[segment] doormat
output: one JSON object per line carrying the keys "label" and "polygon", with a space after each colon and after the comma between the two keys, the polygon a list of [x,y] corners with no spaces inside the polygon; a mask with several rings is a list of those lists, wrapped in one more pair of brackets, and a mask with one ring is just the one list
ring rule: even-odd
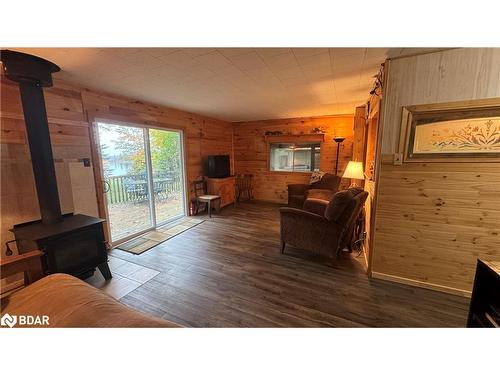
{"label": "doormat", "polygon": [[204,222],[203,219],[189,217],[185,217],[167,224],[124,243],[117,246],[116,248],[122,250],[135,254],[140,254],[170,239],[187,230]]}

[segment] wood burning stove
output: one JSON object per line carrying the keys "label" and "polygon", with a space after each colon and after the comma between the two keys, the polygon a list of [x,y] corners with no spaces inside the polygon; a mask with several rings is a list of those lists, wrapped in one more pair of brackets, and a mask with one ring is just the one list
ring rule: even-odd
{"label": "wood burning stove", "polygon": [[92,275],[97,266],[106,280],[111,279],[111,274],[107,262],[107,254],[102,224],[103,220],[85,215],[66,214],[62,216],[62,221],[54,224],[45,224],[40,220],[15,225],[11,230],[15,236],[19,252],[23,253],[35,249],[41,249],[45,255],[43,259],[43,268],[46,274],[57,273],[68,273],[83,279]]}
{"label": "wood burning stove", "polygon": [[97,266],[107,281],[112,276],[107,263],[107,253],[103,230],[102,219],[79,214],[61,214],[50,136],[43,92],[43,87],[52,87],[52,73],[60,71],[59,67],[51,62],[35,56],[14,51],[2,50],[1,55],[5,76],[19,85],[26,128],[41,216],[41,220],[16,225],[11,230],[14,234],[19,252],[22,253],[36,249],[42,250],[45,255],[43,260],[45,273],[64,272],[83,278],[91,275]]}

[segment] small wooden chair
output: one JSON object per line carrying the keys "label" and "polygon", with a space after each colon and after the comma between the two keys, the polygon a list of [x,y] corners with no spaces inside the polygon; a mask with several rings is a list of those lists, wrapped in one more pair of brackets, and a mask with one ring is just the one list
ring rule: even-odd
{"label": "small wooden chair", "polygon": [[197,215],[201,204],[206,205],[208,210],[209,218],[211,218],[212,207],[215,207],[217,213],[220,213],[221,197],[217,195],[212,195],[206,194],[206,181],[202,180],[193,181],[193,188],[195,196],[193,200],[195,204],[195,215]]}
{"label": "small wooden chair", "polygon": [[237,191],[237,201],[240,201],[243,196],[246,196],[247,200],[253,200],[252,179],[253,175],[251,174],[239,174],[241,175],[237,175],[236,183]]}

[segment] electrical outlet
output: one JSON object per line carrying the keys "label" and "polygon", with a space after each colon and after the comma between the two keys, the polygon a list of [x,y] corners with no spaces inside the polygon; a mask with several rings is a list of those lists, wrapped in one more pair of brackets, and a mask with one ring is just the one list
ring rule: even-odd
{"label": "electrical outlet", "polygon": [[395,153],[394,155],[394,159],[393,164],[396,165],[402,165],[402,161],[403,157],[402,153]]}

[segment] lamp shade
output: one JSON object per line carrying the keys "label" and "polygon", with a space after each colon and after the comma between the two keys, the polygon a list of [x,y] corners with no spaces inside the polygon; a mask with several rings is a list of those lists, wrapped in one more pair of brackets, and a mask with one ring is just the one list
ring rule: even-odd
{"label": "lamp shade", "polygon": [[347,166],[342,177],[345,178],[364,180],[363,166],[363,162],[349,161]]}

